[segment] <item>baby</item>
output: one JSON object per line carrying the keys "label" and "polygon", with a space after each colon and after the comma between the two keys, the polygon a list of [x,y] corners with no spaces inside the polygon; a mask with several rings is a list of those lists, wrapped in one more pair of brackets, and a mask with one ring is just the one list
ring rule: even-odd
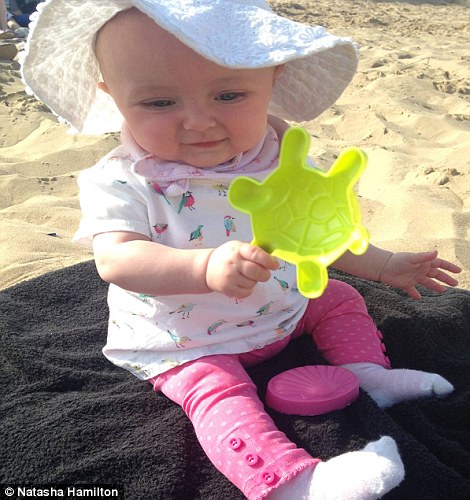
{"label": "baby", "polygon": [[[288,126],[284,119],[311,120],[337,99],[354,75],[358,60],[353,42],[275,15],[263,0],[154,0],[92,2],[73,0],[48,0],[33,25],[23,69],[23,77],[34,93],[74,127],[84,132],[114,130],[117,116],[122,123],[122,145],[79,176],[80,195],[83,217],[75,240],[93,245],[98,272],[109,284],[110,321],[104,355],[180,404],[192,422],[199,441],[211,462],[250,499],[376,499],[400,484],[405,473],[395,442],[389,437],[324,462],[289,441],[269,417],[245,368],[276,355],[297,335],[310,334],[326,360],[355,372],[362,388],[383,408],[407,399],[448,395],[454,387],[439,375],[419,371],[391,369],[382,340],[359,293],[345,283],[331,280],[321,298],[307,301],[296,289],[294,266],[279,262],[266,252],[248,243],[252,238],[249,218],[230,207],[226,195],[231,180],[242,174],[262,179],[277,166],[280,139]],[[439,292],[458,283],[446,271],[458,273],[460,268],[437,257],[437,252],[393,253],[371,245],[362,257],[346,253],[334,265],[338,269],[407,290],[411,297],[418,298],[417,283]],[[49,33],[58,33],[64,24],[68,31],[53,50]],[[71,11],[84,21],[77,26],[63,21]]]}

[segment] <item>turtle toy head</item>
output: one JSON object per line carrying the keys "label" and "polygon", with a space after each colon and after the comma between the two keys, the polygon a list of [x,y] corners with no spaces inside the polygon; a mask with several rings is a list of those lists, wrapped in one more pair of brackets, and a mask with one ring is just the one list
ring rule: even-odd
{"label": "turtle toy head", "polygon": [[279,166],[261,182],[247,177],[239,177],[231,183],[228,194],[229,201],[234,208],[250,215],[254,239],[251,243],[259,246],[275,256],[297,266],[298,290],[308,298],[320,297],[326,287],[328,279],[327,266],[334,262],[348,249],[357,255],[366,252],[369,240],[368,232],[361,224],[359,204],[353,188],[365,168],[367,161],[365,153],[357,148],[350,148],[344,151],[326,174],[306,164],[311,136],[302,128],[294,127],[287,130],[281,144]]}

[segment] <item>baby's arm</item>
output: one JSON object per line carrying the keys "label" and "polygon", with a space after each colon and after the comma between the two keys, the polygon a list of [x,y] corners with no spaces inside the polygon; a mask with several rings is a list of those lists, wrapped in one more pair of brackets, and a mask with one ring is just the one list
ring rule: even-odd
{"label": "baby's arm", "polygon": [[93,247],[97,269],[102,279],[130,291],[151,295],[169,295],[217,292],[236,298],[246,298],[251,294],[256,283],[267,281],[270,276],[270,272],[278,268],[277,261],[261,249],[246,243],[235,241],[230,241],[215,249],[176,249],[153,242],[146,236],[132,232],[117,231],[95,235],[93,242]]}
{"label": "baby's arm", "polygon": [[381,249],[370,244],[366,253],[360,256],[354,255],[348,252],[335,262],[334,267],[365,279],[377,281],[405,290],[410,296],[419,300],[421,296],[415,286],[419,284],[438,292],[442,292],[447,288],[443,285],[454,286],[458,285],[458,281],[446,272],[457,273],[461,272],[461,267],[438,257],[438,251],[416,253],[406,252],[395,253]]}

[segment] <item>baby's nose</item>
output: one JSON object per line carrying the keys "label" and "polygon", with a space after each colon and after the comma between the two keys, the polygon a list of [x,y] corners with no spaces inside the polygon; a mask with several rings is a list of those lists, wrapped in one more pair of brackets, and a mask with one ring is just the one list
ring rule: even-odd
{"label": "baby's nose", "polygon": [[203,131],[216,125],[216,120],[208,110],[198,106],[199,107],[194,106],[186,110],[183,123],[183,127],[187,130]]}

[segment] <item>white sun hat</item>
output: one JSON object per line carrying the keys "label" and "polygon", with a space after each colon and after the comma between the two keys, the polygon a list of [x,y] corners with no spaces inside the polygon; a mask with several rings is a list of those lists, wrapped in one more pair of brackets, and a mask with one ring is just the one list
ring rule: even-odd
{"label": "white sun hat", "polygon": [[118,12],[135,7],[150,17],[163,28],[204,57],[220,65],[237,69],[258,68],[285,64],[285,68],[275,84],[270,112],[283,119],[299,122],[313,119],[332,105],[343,92],[355,74],[358,61],[356,46],[350,39],[331,35],[322,27],[301,24],[275,14],[266,2],[262,0],[48,0],[40,4],[30,26],[30,32],[22,60],[22,76],[28,90],[47,105],[53,112],[79,132],[93,134],[118,131],[123,119],[109,96],[97,88],[100,78],[100,69],[94,53],[94,42],[97,31]]}

